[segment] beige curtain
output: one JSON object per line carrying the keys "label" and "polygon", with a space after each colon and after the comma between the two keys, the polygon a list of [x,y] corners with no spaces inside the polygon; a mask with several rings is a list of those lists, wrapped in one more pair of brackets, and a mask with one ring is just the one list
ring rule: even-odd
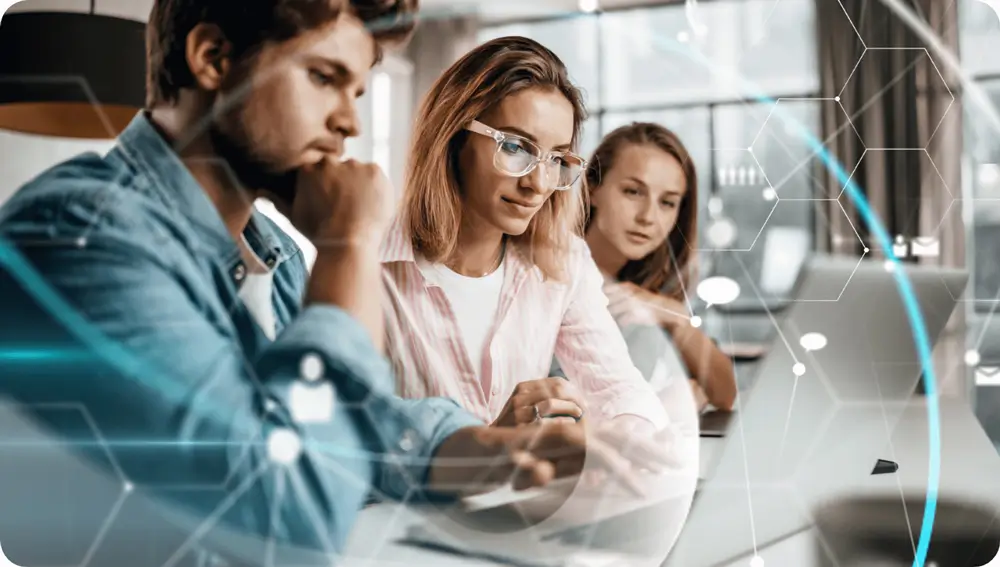
{"label": "beige curtain", "polygon": [[[965,266],[965,233],[960,204],[960,168],[962,151],[961,100],[957,80],[935,62],[920,40],[878,0],[817,0],[823,97],[838,97],[843,112],[834,105],[824,105],[823,129],[831,151],[846,168],[891,237],[899,236],[909,247],[907,261],[956,266]],[[816,239],[835,253],[860,254],[866,244],[874,255],[882,256],[880,247],[847,194],[840,199],[848,216],[830,209],[830,226]],[[966,396],[965,373],[960,369],[964,347],[964,310],[959,305],[935,352],[939,390],[946,395]],[[907,4],[930,25],[950,48],[958,52],[957,3],[953,0],[907,0]],[[825,172],[827,198],[836,198],[844,184]],[[931,250],[937,244],[939,255],[912,257],[913,249]],[[854,235],[853,225],[862,236],[863,244]],[[841,134],[853,126],[857,135]]]}

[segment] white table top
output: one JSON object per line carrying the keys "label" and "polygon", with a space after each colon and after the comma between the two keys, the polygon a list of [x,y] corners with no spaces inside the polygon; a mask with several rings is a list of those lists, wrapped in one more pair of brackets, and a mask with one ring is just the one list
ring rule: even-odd
{"label": "white table top", "polygon": [[[988,503],[1000,512],[1000,457],[968,405],[962,400],[942,400],[940,404],[941,441],[939,499],[952,498]],[[928,440],[928,420],[926,403],[921,399],[910,404],[901,417],[885,450],[886,459],[895,460],[899,466],[898,473],[870,476],[863,485],[852,488],[852,495],[898,495],[902,493],[922,495],[926,493],[930,450]],[[764,565],[793,565],[807,567],[815,564],[816,536],[814,530],[809,530],[761,549],[758,553],[764,560]],[[727,567],[747,567],[749,556],[730,563]],[[912,529],[920,531],[916,525]]]}
{"label": "white table top", "polygon": [[[1000,509],[1000,458],[969,407],[961,400],[945,400],[940,403],[941,425],[941,460],[940,491],[941,497],[975,498],[992,502]],[[426,522],[428,515],[441,514],[423,509],[416,510],[397,504],[380,504],[366,509],[362,512],[349,540],[343,565],[377,567],[430,565],[446,567],[454,566],[497,565],[496,563],[403,545],[396,542],[412,524]],[[873,477],[852,493],[900,494],[900,489],[922,493],[926,490],[929,450],[926,406],[924,400],[915,400],[907,409],[898,423],[885,454],[899,463],[899,473]],[[814,564],[813,533],[807,531],[757,551],[767,565],[795,565],[805,567]],[[701,463],[709,467],[723,440],[707,438],[701,442]],[[740,559],[731,566],[747,567],[749,559]]]}

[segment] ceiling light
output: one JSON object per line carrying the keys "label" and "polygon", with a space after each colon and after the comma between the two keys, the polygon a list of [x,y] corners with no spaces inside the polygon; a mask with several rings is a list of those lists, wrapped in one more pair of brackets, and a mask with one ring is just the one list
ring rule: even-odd
{"label": "ceiling light", "polygon": [[145,24],[138,21],[96,14],[92,0],[90,13],[48,12],[22,12],[5,14],[0,25],[0,92],[0,129],[51,136],[98,139],[115,137],[145,104]]}

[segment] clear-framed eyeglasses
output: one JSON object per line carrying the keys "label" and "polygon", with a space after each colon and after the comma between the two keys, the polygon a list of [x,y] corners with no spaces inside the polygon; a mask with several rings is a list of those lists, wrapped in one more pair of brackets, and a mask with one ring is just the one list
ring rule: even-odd
{"label": "clear-framed eyeglasses", "polygon": [[579,179],[586,167],[587,161],[572,152],[553,151],[545,152],[533,142],[523,137],[494,129],[474,119],[467,127],[468,131],[492,138],[497,143],[493,162],[498,171],[512,177],[522,177],[529,174],[540,164],[544,164],[543,169],[546,181],[557,190],[566,190],[572,187]]}

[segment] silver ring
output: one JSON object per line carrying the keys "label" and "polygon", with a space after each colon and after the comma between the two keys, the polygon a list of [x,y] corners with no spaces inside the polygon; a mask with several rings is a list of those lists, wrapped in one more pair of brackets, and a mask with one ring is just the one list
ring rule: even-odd
{"label": "silver ring", "polygon": [[534,422],[540,421],[541,419],[540,413],[538,408],[536,404],[532,406],[534,412],[534,416],[533,421]]}

